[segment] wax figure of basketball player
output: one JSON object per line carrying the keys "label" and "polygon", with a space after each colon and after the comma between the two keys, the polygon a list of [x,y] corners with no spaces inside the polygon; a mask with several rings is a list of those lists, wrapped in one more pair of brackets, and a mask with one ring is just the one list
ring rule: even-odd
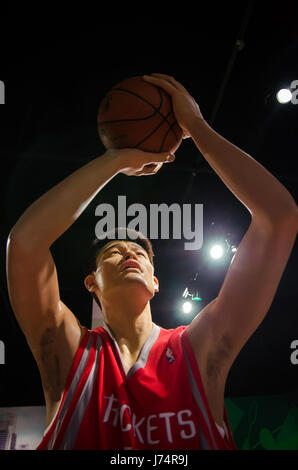
{"label": "wax figure of basketball player", "polygon": [[[258,162],[214,131],[204,119],[196,102],[179,82],[167,75],[151,74],[146,80],[161,87],[171,95],[176,118],[186,137],[191,137],[206,160],[226,185],[251,213],[251,223],[240,244],[217,297],[187,326],[167,331],[152,322],[150,300],[158,289],[148,246],[128,240],[108,241],[98,256],[95,268],[85,279],[86,288],[101,302],[106,327],[91,331],[80,325],[75,315],[60,299],[56,268],[49,248],[76,220],[99,191],[119,172],[129,176],[154,175],[167,160],[167,154],[152,154],[130,149],[110,150],[73,173],[42,196],[27,209],[10,232],[7,245],[7,263],[8,285],[11,304],[39,367],[46,401],[46,425],[51,424],[39,448],[62,449],[92,448],[107,449],[235,449],[224,405],[224,392],[227,375],[238,353],[262,321],[271,304],[292,249],[297,232],[297,206],[286,188]],[[216,424],[225,430],[223,438]]]}

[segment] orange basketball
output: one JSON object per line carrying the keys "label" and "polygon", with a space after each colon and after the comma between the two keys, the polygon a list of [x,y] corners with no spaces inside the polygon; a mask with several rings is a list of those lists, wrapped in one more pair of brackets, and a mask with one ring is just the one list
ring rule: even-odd
{"label": "orange basketball", "polygon": [[145,81],[139,76],[126,79],[114,86],[104,97],[99,107],[97,120],[99,136],[106,149],[113,148],[138,148],[145,151],[154,152],[170,152],[182,138],[182,131],[176,121],[173,111],[171,97],[163,89]]}

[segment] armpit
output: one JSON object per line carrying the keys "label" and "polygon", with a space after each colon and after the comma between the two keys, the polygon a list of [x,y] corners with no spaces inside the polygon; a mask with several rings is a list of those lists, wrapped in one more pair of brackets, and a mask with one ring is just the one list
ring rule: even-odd
{"label": "armpit", "polygon": [[57,330],[47,328],[42,335],[40,342],[40,350],[37,361],[39,368],[41,376],[42,383],[45,391],[49,396],[51,400],[56,401],[60,399],[61,391],[61,375],[59,359],[56,349]]}
{"label": "armpit", "polygon": [[230,351],[232,351],[232,343],[230,337],[227,335],[225,335],[215,344],[213,349],[209,351],[206,362],[206,371],[207,377],[212,378],[217,378],[222,377],[222,374],[225,373],[230,360]]}

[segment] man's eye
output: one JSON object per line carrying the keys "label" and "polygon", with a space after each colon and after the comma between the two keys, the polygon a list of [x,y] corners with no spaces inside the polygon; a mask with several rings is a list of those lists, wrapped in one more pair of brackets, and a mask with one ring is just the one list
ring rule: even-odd
{"label": "man's eye", "polygon": [[136,254],[139,254],[145,257],[145,254],[143,252],[139,252]]}
{"label": "man's eye", "polygon": [[120,253],[119,250],[113,250],[113,252],[112,250],[110,254],[119,253]]}

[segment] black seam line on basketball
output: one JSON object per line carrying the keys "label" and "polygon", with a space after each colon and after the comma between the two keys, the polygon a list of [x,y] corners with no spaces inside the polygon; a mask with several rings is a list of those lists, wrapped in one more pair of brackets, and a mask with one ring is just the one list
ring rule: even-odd
{"label": "black seam line on basketball", "polygon": [[[166,135],[170,132],[168,131],[172,131],[175,137],[177,143],[179,141],[178,137],[174,129],[172,128],[176,125],[178,126],[177,122],[176,121],[170,125],[168,122],[169,126],[169,128]],[[175,121],[175,117],[173,112],[172,110],[173,117],[174,115],[174,119]]]}
{"label": "black seam line on basketball", "polygon": [[[120,88],[114,88],[110,91],[115,91],[113,90],[119,91],[126,92],[133,95],[134,96],[143,101],[153,108],[155,112],[151,115],[147,117],[144,118],[128,119],[115,120],[98,122],[98,124],[107,124],[126,121],[124,122],[130,121],[143,120],[148,119],[152,117],[156,114],[158,114],[165,120],[168,115],[166,116],[160,111],[163,101],[163,97],[161,92],[159,88],[157,88],[160,98],[160,103],[158,107],[156,107],[140,95],[132,91]],[[170,126],[170,123],[167,124]]]}
{"label": "black seam line on basketball", "polygon": [[148,100],[137,93],[134,92],[130,90],[119,88],[113,88],[112,91],[116,90],[117,91],[121,91],[129,93],[148,104],[150,106],[155,110],[155,115],[157,111],[158,112],[164,117],[160,112],[159,110],[161,109],[163,101],[163,97],[158,87],[157,90],[160,97],[160,102],[158,106],[159,107],[156,107],[149,101]]}
{"label": "black seam line on basketball", "polygon": [[[168,129],[165,134],[162,141],[161,145],[159,149],[159,152],[162,152],[162,149],[166,138],[170,131],[172,131],[174,135],[175,139],[178,144],[179,140],[175,131],[173,128],[175,125],[179,125],[175,122],[170,125],[168,121],[165,119],[150,133],[152,134],[147,135],[142,141],[137,144],[134,148],[136,148],[140,145],[150,137],[152,136],[152,135],[162,124],[166,122],[168,125]],[[167,119],[170,114],[173,114],[173,111],[170,111],[166,116]]]}
{"label": "black seam line on basketball", "polygon": [[[123,122],[136,121],[146,120],[151,118],[159,112],[160,107],[161,109],[162,103],[162,96],[160,96],[161,100],[161,101],[158,108],[157,108],[145,99],[142,100],[153,107],[154,111],[153,114],[150,115],[145,117],[139,118],[120,119],[116,120],[104,121],[99,122],[99,124],[107,124]],[[113,90],[120,91],[124,91],[130,93],[139,98],[140,98],[140,96],[133,92],[123,89],[117,89],[119,88]]]}
{"label": "black seam line on basketball", "polygon": [[164,136],[160,147],[159,152],[162,152],[163,146],[167,136],[168,136],[169,132],[171,131],[173,132],[177,143],[179,142],[177,141],[179,141],[175,132],[173,128],[176,125],[178,125],[175,121],[167,131]]}
{"label": "black seam line on basketball", "polygon": [[[174,134],[177,143],[179,140],[176,133],[174,129],[172,129],[176,122],[174,124],[170,124],[170,123],[167,118],[168,118],[171,113],[174,117],[173,109],[173,107],[170,112],[165,116],[164,114],[159,111],[158,112],[163,119],[159,126],[154,130],[145,139],[136,145],[138,146],[142,144],[149,136],[150,138],[152,134],[165,122],[168,124],[169,128],[168,133],[171,129]],[[141,96],[135,93],[128,90],[123,89],[119,89],[119,90],[126,91],[132,94],[141,99],[147,103],[155,109],[158,110],[162,107],[163,101],[163,96],[159,87],[157,87],[157,90],[159,94],[160,98],[160,103],[158,108],[157,108]],[[118,90],[118,88],[115,89]],[[175,116],[174,119],[175,121]]]}
{"label": "black seam line on basketball", "polygon": [[[177,143],[179,140],[176,132],[173,128],[173,127],[178,124],[175,121],[173,124],[169,125],[169,123],[167,119],[163,119],[159,125],[156,130],[160,127],[160,125],[164,123],[165,121],[169,126],[168,130],[166,133],[163,139],[161,149],[163,145],[166,138],[170,131],[172,131],[175,137]],[[153,115],[148,117],[148,118],[141,118],[129,119],[125,119],[110,121],[105,121],[99,122],[100,125],[104,124],[121,122],[136,121],[144,120],[149,118],[152,117],[155,113]],[[171,112],[165,117],[167,118],[172,112]],[[143,142],[140,143],[136,145],[139,145]],[[151,136],[152,134],[148,135]],[[153,133],[155,131],[154,129]]]}
{"label": "black seam line on basketball", "polygon": [[[155,108],[153,105],[154,112],[150,115],[145,117],[139,118],[135,118],[121,119],[105,121],[100,121],[97,123],[101,125],[106,124],[117,123],[121,122],[138,121],[146,120],[151,118],[158,113],[162,115],[164,117],[159,111],[160,108],[162,104],[162,101],[159,106],[159,108]],[[126,91],[128,90],[124,90],[118,89],[121,91]],[[144,101],[149,104],[151,104],[145,100]],[[137,97],[139,96],[133,93],[131,93],[137,96]]]}
{"label": "black seam line on basketball", "polygon": [[136,121],[140,121],[149,119],[155,115],[157,113],[153,113],[153,114],[147,117],[143,118],[135,118],[123,119],[107,121],[98,121],[98,124],[102,125],[109,124],[117,123],[122,122]]}
{"label": "black seam line on basketball", "polygon": [[[160,108],[162,104],[162,100],[161,102],[158,108],[153,107],[154,111],[151,115],[144,117],[133,118],[121,119],[105,121],[99,121],[98,124],[106,124],[123,122],[136,121],[140,121],[149,119],[155,115],[156,113]],[[122,91],[126,91],[127,90],[123,90],[119,89]],[[162,116],[162,113],[158,113],[161,114]],[[162,99],[162,97],[160,98]]]}
{"label": "black seam line on basketball", "polygon": [[[168,119],[169,115],[173,113],[173,112],[172,108],[169,113],[165,116],[159,111],[162,106],[163,102],[163,96],[160,89],[157,87],[158,92],[160,97],[160,100],[159,107],[157,108],[144,98],[136,93],[122,88],[114,88],[111,90],[122,91],[126,92],[130,94],[145,102],[152,107],[155,111],[151,117],[155,115],[157,113],[163,118],[156,128],[152,130],[152,132],[135,145],[134,144],[134,148],[137,148],[139,146],[155,133],[161,126],[162,124],[166,122],[168,124],[169,128],[174,134],[177,143],[178,141],[177,136],[174,130],[172,129],[173,125],[169,123]],[[128,122],[126,121],[144,120],[144,118],[134,119],[136,120],[129,119],[121,120],[117,120],[117,122],[123,121]],[[103,124],[108,122],[99,122],[99,124]],[[116,122],[116,120],[112,121],[108,123]]]}
{"label": "black seam line on basketball", "polygon": [[[165,123],[167,123],[169,127],[171,127],[170,126],[169,122],[165,119],[163,120],[161,120],[161,121],[154,129],[139,142],[133,147],[136,148],[143,143],[149,138]],[[171,110],[166,117],[167,118],[172,112]]]}
{"label": "black seam line on basketball", "polygon": [[126,119],[106,121],[98,122],[99,125],[123,122],[139,121],[148,119],[158,113],[163,119],[155,129],[148,135],[134,146],[135,149],[144,142],[155,133],[164,122],[168,123],[169,128],[164,137],[161,146],[163,146],[166,137],[171,129],[175,137],[177,143],[178,139],[176,133],[172,127],[177,123],[170,124],[168,120],[169,115],[173,113],[172,109],[166,116],[159,111],[162,106],[163,102],[163,98],[160,88],[156,87],[160,97],[160,102],[158,108],[157,108],[150,102],[144,98],[140,95],[132,91],[121,88],[113,88],[112,91],[119,91],[126,92],[134,96],[143,101],[153,108],[155,112],[149,116],[144,118]]}

